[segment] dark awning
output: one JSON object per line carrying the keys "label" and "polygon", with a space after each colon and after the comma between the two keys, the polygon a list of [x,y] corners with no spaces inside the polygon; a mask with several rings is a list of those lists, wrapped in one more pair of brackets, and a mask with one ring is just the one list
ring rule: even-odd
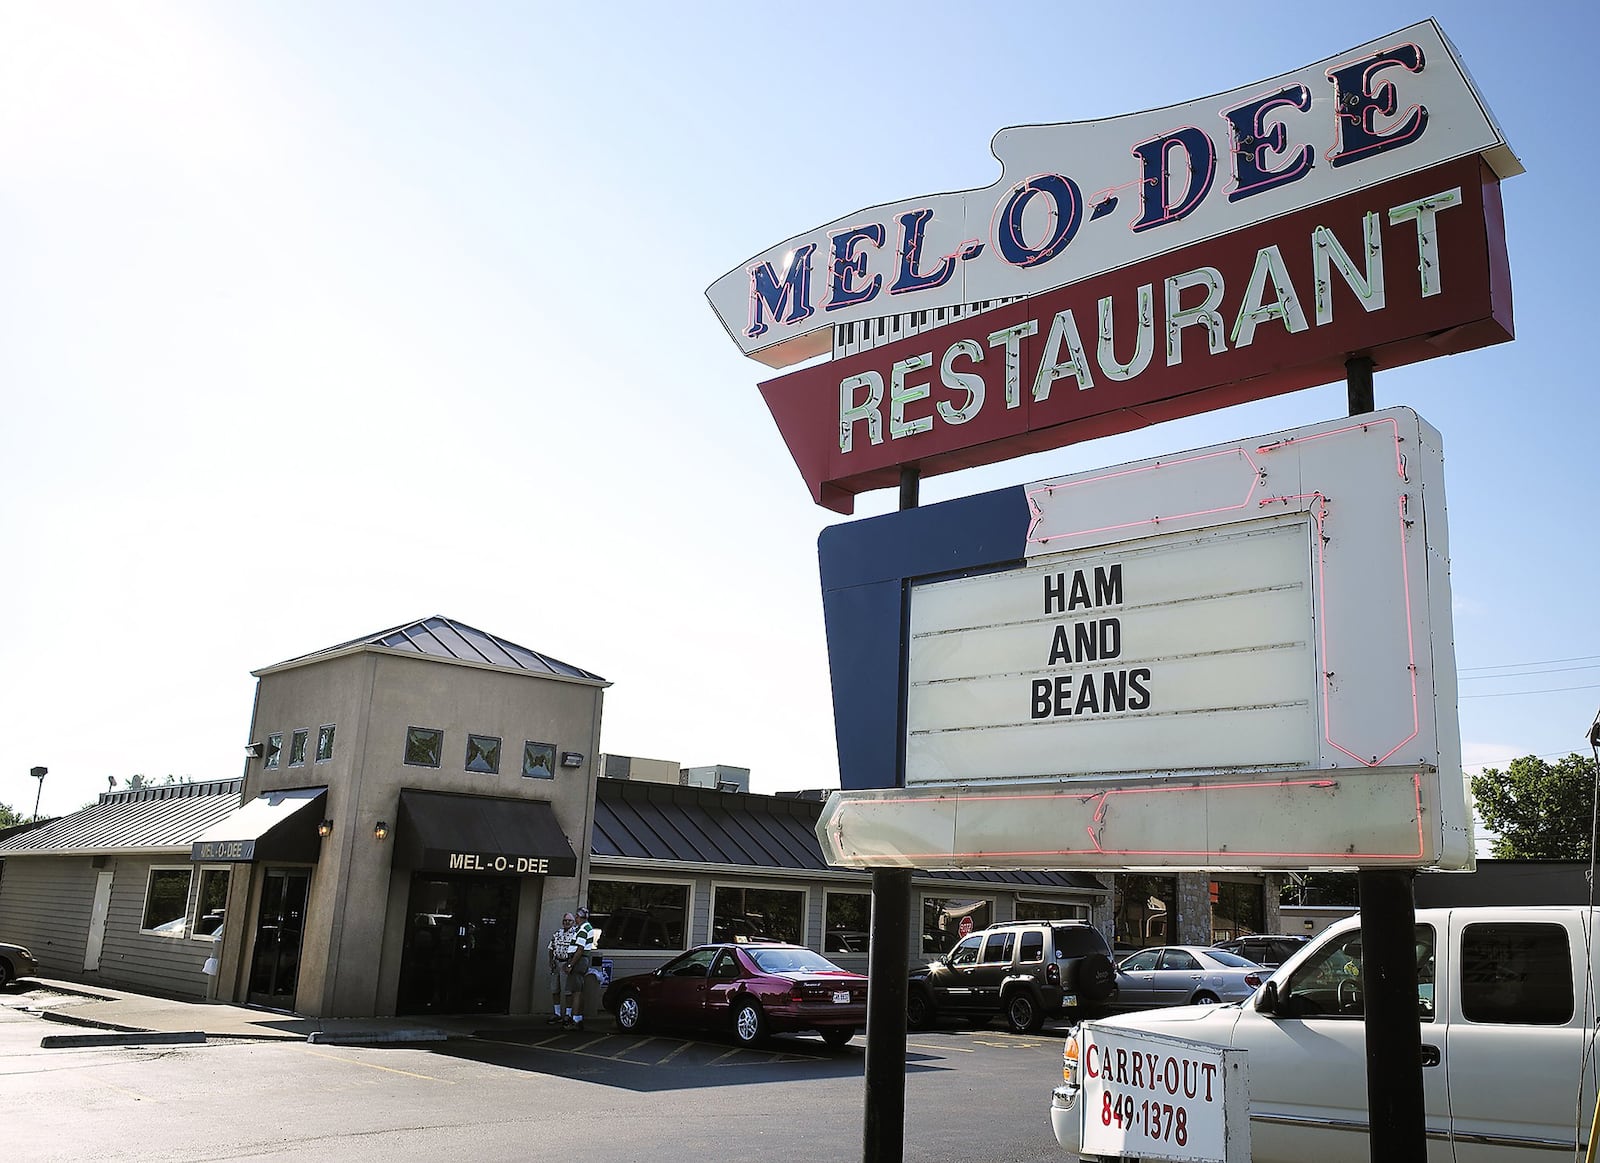
{"label": "dark awning", "polygon": [[577,875],[577,857],[548,802],[529,800],[472,796],[404,789],[400,794],[394,863],[417,870],[463,872],[491,875]]}
{"label": "dark awning", "polygon": [[325,786],[267,792],[240,807],[227,817],[208,827],[191,845],[191,860],[209,862],[251,862],[267,860],[303,863],[317,862],[322,846],[318,830],[327,790]]}

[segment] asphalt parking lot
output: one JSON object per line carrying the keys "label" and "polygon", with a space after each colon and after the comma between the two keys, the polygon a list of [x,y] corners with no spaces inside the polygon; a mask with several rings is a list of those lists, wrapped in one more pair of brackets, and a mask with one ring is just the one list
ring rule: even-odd
{"label": "asphalt parking lot", "polygon": [[[864,1088],[862,1039],[835,1051],[813,1037],[779,1037],[763,1048],[745,1049],[728,1040],[617,1034],[606,1024],[594,1030],[568,1031],[504,1019],[438,1043],[367,1046],[238,1041],[172,1046],[41,1049],[40,1037],[61,1028],[12,1007],[0,1008],[0,1087],[7,1096],[7,1154],[16,1159],[176,1160],[318,1158],[373,1160],[470,1157],[477,1161],[601,1156],[607,1163],[701,1161],[709,1151],[777,1152],[786,1158],[859,1159]],[[1047,1124],[1050,1089],[1060,1076],[1060,1033],[1018,1037],[997,1028],[914,1033],[908,1041],[906,1160],[1026,1163],[1061,1158]]]}

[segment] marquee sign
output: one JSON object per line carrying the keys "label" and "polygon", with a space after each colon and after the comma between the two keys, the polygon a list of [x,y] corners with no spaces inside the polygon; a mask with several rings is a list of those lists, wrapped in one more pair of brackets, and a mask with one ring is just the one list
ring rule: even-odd
{"label": "marquee sign", "polygon": [[1440,443],[1436,432],[1408,409],[1399,408],[831,527],[820,544],[842,784],[818,826],[830,864],[929,867],[1283,868],[1471,865],[1472,831],[1459,754]]}
{"label": "marquee sign", "polygon": [[1338,379],[1348,354],[1365,353],[1385,368],[1511,339],[1511,300],[1498,181],[1522,171],[1439,27],[1429,20],[1296,72],[1189,104],[1099,121],[1004,129],[993,142],[1003,175],[990,187],[875,206],[777,244],[711,285],[707,297],[742,352],[777,368],[831,352],[834,358],[765,382],[762,393],[816,502],[852,513],[855,493],[895,484],[900,465],[916,464],[922,476],[979,465]]}

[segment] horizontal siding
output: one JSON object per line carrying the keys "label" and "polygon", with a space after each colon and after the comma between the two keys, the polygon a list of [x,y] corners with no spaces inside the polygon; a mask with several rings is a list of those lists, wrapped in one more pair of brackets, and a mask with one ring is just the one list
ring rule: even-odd
{"label": "horizontal siding", "polygon": [[96,876],[91,857],[24,857],[12,856],[5,859],[0,874],[0,931],[8,940],[25,945],[37,957],[42,975],[66,978],[81,978]]}
{"label": "horizontal siding", "polygon": [[[86,980],[172,996],[205,998],[209,981],[201,970],[206,959],[212,955],[214,945],[212,941],[140,933],[145,904],[145,895],[151,867],[179,866],[169,859],[120,858],[117,863],[99,971],[83,975]],[[187,912],[192,917],[197,873],[190,884]]]}

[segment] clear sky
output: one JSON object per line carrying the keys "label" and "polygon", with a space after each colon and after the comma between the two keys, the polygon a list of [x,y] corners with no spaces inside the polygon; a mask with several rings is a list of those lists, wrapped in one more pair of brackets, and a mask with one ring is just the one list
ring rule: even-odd
{"label": "clear sky", "polygon": [[[1463,741],[1468,765],[1579,750],[1600,699],[1595,506],[1600,419],[1592,361],[1595,188],[1594,5],[1577,3],[1396,5],[748,4],[229,3],[84,5],[0,2],[0,575],[0,802],[32,811],[32,765],[48,765],[41,811],[70,812],[127,775],[221,778],[241,774],[256,668],[402,622],[442,613],[606,676],[606,751],[752,768],[755,791],[838,785],[814,543],[835,515],[814,507],[755,387],[770,372],[738,354],[703,298],[711,281],[777,241],[872,203],[994,182],[990,138],[1002,126],[1099,118],[1190,100],[1304,66],[1433,14],[1454,42],[1528,172],[1503,186],[1519,335],[1513,344],[1377,375],[1377,405],[1409,404],[1445,437]],[[1343,415],[1342,384],[923,483],[923,503]],[[865,495],[859,516],[891,510],[893,495]]]}

